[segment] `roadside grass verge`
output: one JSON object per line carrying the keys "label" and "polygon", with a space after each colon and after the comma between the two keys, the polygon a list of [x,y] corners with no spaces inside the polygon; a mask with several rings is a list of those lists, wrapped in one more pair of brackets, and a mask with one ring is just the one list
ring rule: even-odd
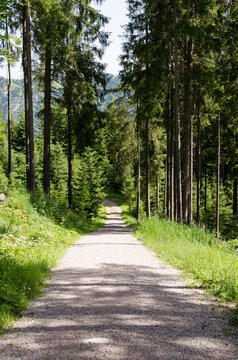
{"label": "roadside grass verge", "polygon": [[[208,291],[220,299],[238,304],[238,262],[237,243],[232,242],[218,242],[212,233],[196,226],[189,226],[159,218],[155,216],[148,220],[144,215],[138,224],[134,217],[129,214],[126,199],[121,195],[109,194],[109,199],[113,200],[121,206],[123,219],[128,226],[132,226],[134,230],[134,235],[141,240],[143,244],[155,252],[159,258],[172,265],[182,270],[189,278],[194,280],[196,285]],[[238,307],[234,314],[235,315],[234,322],[238,323]]]}
{"label": "roadside grass verge", "polygon": [[105,221],[106,216],[104,207],[101,208],[98,218],[92,219],[87,219],[61,205],[56,202],[47,201],[39,191],[31,195],[23,189],[18,190],[13,189],[8,192],[7,202],[0,203],[0,332],[15,320],[27,306],[30,301],[36,296],[40,295],[44,284],[44,279],[50,276],[50,269],[55,266],[65,253],[66,249],[84,234],[95,230],[103,226]]}
{"label": "roadside grass verge", "polygon": [[153,217],[149,220],[145,219],[136,227],[135,234],[144,244],[154,251],[160,258],[182,270],[190,277],[196,280],[204,288],[208,290],[214,295],[226,301],[232,301],[238,304],[238,257],[236,253],[215,239],[214,235],[206,231],[195,226],[188,226]]}

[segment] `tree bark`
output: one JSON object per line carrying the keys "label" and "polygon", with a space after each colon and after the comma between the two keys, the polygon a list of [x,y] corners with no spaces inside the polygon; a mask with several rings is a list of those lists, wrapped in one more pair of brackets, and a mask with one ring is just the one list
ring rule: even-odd
{"label": "tree bark", "polygon": [[207,164],[205,160],[205,169],[204,171],[205,175],[204,173],[205,179],[205,183],[204,198],[204,209],[206,212],[207,206]]}
{"label": "tree bark", "polygon": [[169,184],[170,190],[170,220],[173,221],[174,221],[174,105],[173,107],[174,95],[173,87],[172,85],[171,94],[171,104],[170,123],[170,170],[170,186]]}
{"label": "tree bark", "polygon": [[197,109],[197,220],[197,226],[201,227],[200,226],[200,215],[201,197],[201,193],[202,175],[202,161],[201,142],[201,128],[200,109],[200,104],[198,100]]}
{"label": "tree bark", "polygon": [[165,172],[164,187],[164,201],[163,208],[164,214],[168,216],[167,211],[167,199],[168,201],[167,192],[167,187],[168,189],[167,182],[167,172],[168,174],[167,165],[167,158],[166,156],[165,167]]}
{"label": "tree bark", "polygon": [[220,205],[220,130],[220,113],[218,114],[217,129],[217,180],[216,199],[216,235],[217,239],[219,239],[220,223],[220,215],[219,211]]}
{"label": "tree bark", "polygon": [[[146,58],[146,65],[145,63],[146,69],[146,214],[149,219],[151,217],[150,198],[150,125],[149,104],[149,62],[148,51],[146,50],[147,51]],[[146,17],[146,45],[148,45],[148,20]]]}
{"label": "tree bark", "polygon": [[159,174],[157,174],[156,187],[156,208],[158,214],[159,211],[159,199],[160,201],[159,196]]}
{"label": "tree bark", "polygon": [[68,206],[71,210],[73,206],[72,181],[72,113],[71,104],[69,104],[67,108],[68,126]]}
{"label": "tree bark", "polygon": [[43,186],[46,197],[50,198],[50,138],[51,116],[51,44],[50,42],[46,45],[45,56],[45,78],[44,101],[44,159],[43,180]]}
{"label": "tree bark", "polygon": [[193,122],[194,118],[192,114],[191,113],[190,124],[190,165],[189,178],[190,182],[189,187],[189,211],[188,224],[191,224],[193,220]]}
{"label": "tree bark", "polygon": [[147,117],[146,124],[146,214],[149,219],[151,217],[150,202],[150,149],[149,130],[149,120]]}
{"label": "tree bark", "polygon": [[9,184],[11,184],[12,162],[11,149],[11,132],[12,128],[11,119],[11,89],[12,85],[11,72],[10,53],[9,35],[8,28],[8,16],[6,16],[6,30],[7,50],[7,55],[8,75],[8,86],[7,84],[8,92],[8,174]]}
{"label": "tree bark", "polygon": [[237,200],[237,180],[236,178],[233,182],[233,214],[234,216],[238,215]]}
{"label": "tree bark", "polygon": [[137,202],[136,215],[137,223],[140,219],[140,211],[141,193],[141,155],[140,136],[140,123],[139,112],[138,103],[137,105]]}
{"label": "tree bark", "polygon": [[23,6],[23,59],[24,81],[25,103],[25,120],[26,142],[26,168],[27,184],[27,188],[31,191],[35,191],[35,175],[34,152],[34,140],[33,117],[32,89],[32,71],[31,48],[30,9],[29,1],[27,4]]}
{"label": "tree bark", "polygon": [[178,51],[178,17],[177,0],[174,0],[174,52],[175,74],[175,126],[176,134],[175,132],[176,144],[176,169],[177,191],[176,198],[177,206],[177,214],[176,218],[177,218],[179,222],[183,220],[182,209],[182,193],[181,170],[181,145],[180,124],[180,120],[179,97],[179,74]]}
{"label": "tree bark", "polygon": [[184,220],[187,225],[191,224],[192,218],[192,199],[193,185],[192,181],[193,175],[193,127],[192,104],[192,85],[191,72],[193,65],[193,42],[191,37],[189,37],[188,42],[185,37],[185,46],[184,44],[185,52],[184,58],[185,66],[185,83],[184,87],[185,95],[184,101],[185,109],[185,120],[184,129],[185,137],[184,155],[183,153],[184,161],[184,179],[183,183],[184,187],[183,192],[184,199],[183,200],[183,214]]}
{"label": "tree bark", "polygon": [[171,141],[171,135],[170,137],[171,132],[171,128],[170,109],[170,99],[169,92],[168,90],[167,103],[167,123],[168,121],[167,128],[167,152],[166,165],[167,185],[167,201],[166,199],[167,207],[167,215],[168,219],[170,219],[171,213],[170,206],[171,208],[171,185],[170,187],[171,179],[171,153],[170,155],[171,147],[170,143]]}

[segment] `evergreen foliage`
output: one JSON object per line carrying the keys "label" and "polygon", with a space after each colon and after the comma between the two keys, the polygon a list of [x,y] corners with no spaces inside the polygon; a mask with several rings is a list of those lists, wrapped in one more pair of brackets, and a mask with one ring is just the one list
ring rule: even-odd
{"label": "evergreen foliage", "polygon": [[[225,260],[224,269],[214,277],[209,267],[203,281],[212,280],[214,290],[222,275],[232,282],[238,281],[230,272],[236,268],[236,256],[232,251],[237,247],[238,219],[237,194],[238,171],[237,82],[238,57],[237,50],[237,6],[235,1],[221,0],[198,1],[182,0],[128,0],[129,23],[125,27],[125,39],[121,60],[122,70],[119,77],[114,78],[105,73],[104,65],[99,61],[108,42],[108,34],[101,30],[108,20],[97,10],[93,9],[93,2],[77,0],[66,2],[43,0],[24,1],[2,0],[0,6],[0,63],[4,58],[8,60],[9,75],[7,92],[5,79],[0,78],[0,101],[4,111],[0,113],[0,193],[5,192],[10,199],[0,205],[0,232],[3,239],[0,248],[0,286],[1,325],[6,323],[9,316],[19,312],[38,291],[42,278],[53,263],[50,253],[51,248],[59,248],[61,243],[71,243],[71,233],[64,229],[80,231],[91,229],[83,224],[91,224],[89,219],[98,216],[101,202],[106,191],[118,191],[128,199],[131,222],[142,221],[140,231],[156,237],[155,247],[166,259],[168,247],[177,253],[177,265],[186,266],[189,253],[183,253],[181,243],[188,247],[195,237],[210,256],[204,255],[201,267],[197,267],[199,248],[197,244],[192,260],[196,269],[192,273],[203,278],[203,270],[211,257],[216,264],[224,247]],[[10,66],[18,55],[19,41],[16,36],[18,28],[23,30],[23,55],[24,81],[11,81]],[[216,291],[230,299],[237,300],[237,287],[219,286]],[[217,233],[217,242],[211,233],[204,241],[203,227]],[[32,81],[32,35],[36,57]],[[19,185],[31,190],[31,194],[15,191]],[[34,290],[23,292],[27,283],[32,290],[32,281],[38,284]],[[169,239],[179,232],[174,249]],[[22,280],[13,280],[17,272],[23,273]],[[33,280],[27,277],[28,270],[33,274]],[[152,221],[142,220],[146,214]],[[8,285],[6,269],[10,272]],[[58,239],[53,241],[53,234],[57,234]],[[201,231],[193,226],[196,222]],[[100,46],[94,45],[98,39]],[[33,121],[33,112],[37,119]],[[8,130],[5,122],[8,118]]]}

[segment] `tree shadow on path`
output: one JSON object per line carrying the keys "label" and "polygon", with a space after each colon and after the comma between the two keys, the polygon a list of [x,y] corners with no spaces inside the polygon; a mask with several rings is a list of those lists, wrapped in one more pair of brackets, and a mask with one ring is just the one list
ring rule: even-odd
{"label": "tree shadow on path", "polygon": [[[53,283],[47,290],[47,296],[38,300],[34,308],[34,314],[29,310],[25,315],[29,317],[33,315],[33,322],[25,323],[23,327],[13,329],[22,339],[22,345],[17,351],[13,349],[10,357],[5,359],[35,359],[42,360],[65,359],[74,359],[149,360],[161,360],[234,359],[238,348],[234,337],[225,337],[222,329],[226,324],[219,311],[212,311],[211,306],[204,301],[198,300],[198,293],[186,287],[182,282],[177,280],[177,272],[171,273],[168,286],[168,280],[167,265],[161,266],[159,274],[153,267],[111,264],[107,263],[92,269],[86,269],[75,268],[56,270]],[[25,350],[29,344],[27,339],[34,339],[33,350]]]}

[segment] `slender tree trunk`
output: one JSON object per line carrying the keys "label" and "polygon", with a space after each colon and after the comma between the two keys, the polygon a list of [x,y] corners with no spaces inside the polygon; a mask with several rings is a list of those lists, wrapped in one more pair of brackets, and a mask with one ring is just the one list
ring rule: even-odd
{"label": "slender tree trunk", "polygon": [[216,235],[217,239],[219,239],[220,223],[219,219],[220,217],[219,209],[220,207],[220,130],[220,112],[218,116],[217,127],[217,181],[216,200]]}
{"label": "slender tree trunk", "polygon": [[170,185],[171,179],[171,153],[170,155],[171,148],[170,144],[171,138],[170,133],[171,135],[171,129],[170,110],[170,105],[169,92],[168,90],[167,105],[167,123],[168,121],[167,130],[167,153],[166,164],[167,184],[167,216],[170,220],[171,212],[170,208],[171,206],[171,189]]}
{"label": "slender tree trunk", "polygon": [[236,178],[233,182],[233,215],[236,215],[234,216],[238,215],[237,200],[237,180]]}
{"label": "slender tree trunk", "polygon": [[204,209],[206,212],[207,206],[207,164],[205,160],[205,168],[204,172],[205,182],[204,197]]}
{"label": "slender tree trunk", "polygon": [[[150,128],[149,107],[149,60],[148,51],[146,50],[147,51],[146,58],[146,106],[146,214],[149,219],[151,217],[150,198]],[[148,20],[146,17],[146,45],[148,45]]]}
{"label": "slender tree trunk", "polygon": [[170,122],[170,126],[171,130],[170,131],[170,186],[169,184],[170,190],[170,220],[173,221],[174,221],[174,105],[173,107],[174,95],[173,87],[172,85],[171,94],[171,105]]}
{"label": "slender tree trunk", "polygon": [[179,75],[178,52],[178,17],[177,0],[174,0],[174,52],[175,74],[175,123],[176,135],[175,133],[176,141],[176,169],[177,191],[177,214],[176,219],[177,217],[178,221],[183,221],[182,208],[182,193],[181,170],[181,144],[180,125],[180,121],[179,98]]}
{"label": "slender tree trunk", "polygon": [[174,146],[174,160],[175,158],[174,165],[174,175],[175,173],[174,180],[174,220],[177,221],[178,221],[178,205],[177,196],[178,198],[177,183],[178,183],[177,180],[176,176],[177,172],[176,155],[176,146]]}
{"label": "slender tree trunk", "polygon": [[8,16],[6,16],[6,30],[7,50],[7,55],[8,75],[8,174],[9,184],[11,184],[12,163],[11,150],[11,130],[12,126],[11,121],[11,89],[12,85],[11,72],[10,53],[9,37],[8,26]]}
{"label": "slender tree trunk", "polygon": [[24,89],[25,111],[25,137],[26,145],[26,175],[27,189],[29,189],[29,141],[30,143],[29,136],[29,88],[28,71],[28,67],[27,46],[27,14],[28,12],[27,5],[24,5],[23,8],[23,61],[24,83]]}
{"label": "slender tree trunk", "polygon": [[158,214],[159,208],[159,199],[160,201],[159,196],[159,184],[160,186],[159,181],[159,174],[157,174],[156,187],[156,209]]}
{"label": "slender tree trunk", "polygon": [[72,183],[72,113],[71,104],[69,104],[67,109],[68,125],[68,206],[71,210],[73,206]]}
{"label": "slender tree trunk", "polygon": [[167,159],[166,157],[165,166],[165,172],[164,187],[164,202],[163,206],[164,214],[167,215],[167,172],[168,174],[167,165]]}
{"label": "slender tree trunk", "polygon": [[151,217],[150,202],[150,149],[149,130],[149,119],[147,119],[146,122],[146,214],[149,219]]}
{"label": "slender tree trunk", "polygon": [[184,101],[185,107],[185,124],[184,128],[185,136],[184,167],[184,182],[183,180],[184,187],[183,196],[184,194],[183,208],[183,212],[184,220],[186,224],[191,224],[192,218],[192,196],[193,188],[192,184],[193,172],[193,126],[192,105],[192,87],[191,72],[193,65],[193,42],[191,37],[189,37],[188,42],[185,38],[185,57],[184,55],[185,63],[185,86],[184,84],[185,92],[185,97]]}
{"label": "slender tree trunk", "polygon": [[50,42],[46,45],[45,56],[45,77],[44,112],[44,161],[43,180],[43,184],[44,190],[46,197],[50,198],[50,138],[51,116],[51,46]]}
{"label": "slender tree trunk", "polygon": [[189,178],[190,182],[189,187],[189,212],[188,223],[191,224],[193,220],[193,122],[194,118],[192,114],[190,120],[190,167]]}
{"label": "slender tree trunk", "polygon": [[140,123],[139,114],[138,103],[137,105],[137,206],[136,215],[137,223],[140,219],[140,211],[141,193],[141,158],[140,135]]}
{"label": "slender tree trunk", "polygon": [[26,147],[26,164],[27,172],[26,170],[27,180],[27,188],[31,191],[35,191],[35,175],[34,152],[34,140],[33,117],[33,113],[32,90],[32,71],[31,48],[30,9],[29,1],[27,4],[23,6],[23,60],[24,80],[25,102],[25,113]]}
{"label": "slender tree trunk", "polygon": [[200,104],[198,101],[197,110],[197,226],[200,226],[200,215],[201,197],[201,193],[202,175],[202,161],[201,142],[201,128],[200,109]]}

